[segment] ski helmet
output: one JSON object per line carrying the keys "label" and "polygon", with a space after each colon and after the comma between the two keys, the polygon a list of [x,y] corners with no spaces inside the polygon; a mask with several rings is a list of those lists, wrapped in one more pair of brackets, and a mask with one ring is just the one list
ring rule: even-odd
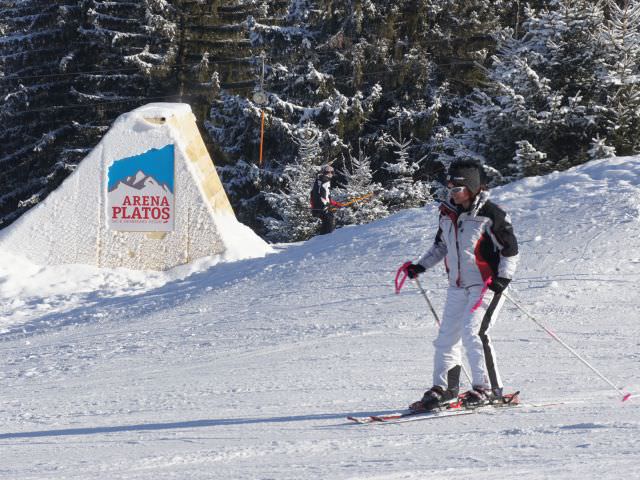
{"label": "ski helmet", "polygon": [[473,195],[477,195],[480,191],[482,187],[482,177],[483,167],[479,162],[472,160],[455,160],[449,167],[447,177],[447,181],[457,186],[466,186]]}

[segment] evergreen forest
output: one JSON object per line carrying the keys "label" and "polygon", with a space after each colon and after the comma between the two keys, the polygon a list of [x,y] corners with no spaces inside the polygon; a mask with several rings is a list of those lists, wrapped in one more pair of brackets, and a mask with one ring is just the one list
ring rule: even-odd
{"label": "evergreen forest", "polygon": [[96,145],[118,115],[151,102],[182,102],[190,104],[239,220],[272,242],[305,240],[317,233],[318,223],[309,213],[309,189],[321,166],[330,162],[336,170],[331,193],[336,200],[354,202],[336,212],[339,225],[369,222],[406,208],[422,206],[442,194],[443,173],[454,159],[471,158],[484,163],[488,187],[581,164],[594,158],[640,154],[640,0],[533,0],[529,2],[498,0],[47,0],[0,0],[0,229],[7,226],[53,191]]}

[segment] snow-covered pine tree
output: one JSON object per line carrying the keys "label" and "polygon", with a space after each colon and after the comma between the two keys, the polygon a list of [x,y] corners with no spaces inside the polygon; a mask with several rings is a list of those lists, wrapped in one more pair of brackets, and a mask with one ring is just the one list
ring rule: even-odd
{"label": "snow-covered pine tree", "polygon": [[437,64],[439,75],[455,79],[451,86],[452,91],[456,95],[464,94],[484,80],[483,65],[496,47],[496,37],[505,29],[505,23],[510,26],[514,12],[514,2],[502,0],[418,0],[414,2],[415,15],[407,18],[409,31],[414,28],[421,32],[420,39]]}
{"label": "snow-covered pine tree", "polygon": [[[198,120],[203,122],[208,119],[212,103],[218,96],[221,87],[231,93],[248,93],[255,83],[254,70],[257,62],[256,53],[252,48],[249,38],[250,32],[248,28],[249,18],[268,19],[284,8],[281,2],[272,2],[264,0],[199,1],[189,0],[171,0],[169,3],[179,12],[178,31],[178,46],[175,70],[176,81],[181,100],[189,103]],[[207,141],[210,148],[214,145]]]}
{"label": "snow-covered pine tree", "polygon": [[608,146],[606,143],[606,140],[599,137],[595,137],[592,141],[590,149],[588,150],[589,158],[593,160],[597,159],[606,158],[612,157],[616,155],[615,147]]}
{"label": "snow-covered pine tree", "polygon": [[[76,104],[91,104],[97,111],[98,115],[92,115],[88,123],[78,127],[91,131],[98,125],[108,125],[116,115],[154,99],[165,100],[168,91],[177,93],[174,68],[178,48],[177,23],[179,12],[164,0],[142,0],[138,2],[115,2],[108,0],[82,0],[83,16],[79,30],[81,43],[74,51],[69,60],[69,68],[75,68],[79,71],[72,92]],[[91,71],[86,73],[80,71],[89,65]]]}
{"label": "snow-covered pine tree", "polygon": [[[421,0],[413,2],[402,2],[396,5],[398,20],[394,33],[398,39],[396,46],[398,69],[410,72],[403,81],[404,88],[399,95],[395,88],[389,93],[387,85],[383,85],[385,93],[378,109],[387,109],[376,117],[384,119],[384,125],[379,125],[378,133],[391,128],[398,108],[404,109],[402,130],[414,140],[410,148],[412,158],[424,158],[415,179],[440,178],[447,163],[463,154],[448,139],[452,133],[446,126],[464,105],[460,100],[473,88],[483,84],[486,78],[485,65],[496,47],[496,40],[504,29],[504,22],[509,22],[513,2],[481,0]],[[383,173],[382,165],[393,160],[372,152],[374,166]],[[422,73],[418,76],[413,73],[416,67]],[[377,146],[378,135],[371,142]]]}
{"label": "snow-covered pine tree", "polygon": [[345,200],[350,204],[344,208],[340,208],[337,212],[338,223],[345,224],[364,224],[387,216],[390,213],[380,197],[384,190],[380,184],[374,181],[370,158],[360,149],[356,158],[349,152],[348,160],[344,162],[345,168],[343,173]]}
{"label": "snow-covered pine tree", "polygon": [[[212,154],[216,161],[216,166],[237,216],[240,221],[257,229],[261,234],[265,234],[264,225],[256,221],[259,218],[273,214],[265,200],[263,191],[268,190],[270,185],[280,189],[280,171],[272,166],[277,146],[270,141],[271,135],[265,135],[264,165],[259,165],[260,122],[261,108],[253,102],[242,97],[222,90],[218,99],[213,102],[209,121],[204,124],[212,141]],[[297,146],[294,140],[280,145],[281,155],[295,157]],[[271,117],[266,115],[266,131],[271,132]]]}
{"label": "snow-covered pine tree", "polygon": [[5,74],[1,93],[10,100],[0,106],[0,115],[4,124],[11,123],[12,127],[0,133],[0,159],[7,167],[2,171],[0,201],[0,222],[9,223],[24,211],[37,203],[58,186],[81,159],[88,153],[116,116],[170,90],[175,90],[175,82],[156,81],[156,73],[161,80],[170,72],[168,65],[172,60],[174,25],[163,16],[171,14],[171,8],[165,0],[144,0],[140,2],[115,2],[102,0],[64,1],[25,0],[11,3],[2,12],[10,33],[0,45]]}
{"label": "snow-covered pine tree", "polygon": [[525,177],[539,175],[548,171],[549,168],[547,160],[547,154],[536,150],[527,140],[516,141],[517,147],[513,162],[510,166],[516,174],[506,179],[511,180],[516,180]]}
{"label": "snow-covered pine tree", "polygon": [[430,191],[430,184],[421,180],[417,180],[413,177],[420,168],[420,160],[414,160],[410,158],[409,149],[413,139],[404,140],[400,127],[397,139],[388,133],[381,137],[381,146],[392,149],[395,157],[395,161],[385,162],[381,167],[388,173],[389,179],[385,184],[385,190],[382,195],[382,199],[391,212],[409,208],[422,206],[432,199]]}
{"label": "snow-covered pine tree", "polygon": [[624,0],[621,5],[614,0],[607,0],[606,5],[609,12],[609,17],[602,27],[602,39],[606,53],[604,65],[603,80],[610,87],[607,104],[611,125],[608,132],[608,141],[615,149],[619,155],[630,155],[640,152],[640,2],[636,0]]}
{"label": "snow-covered pine tree", "polygon": [[3,126],[0,132],[0,229],[11,222],[24,211],[37,203],[72,170],[77,160],[73,146],[68,145],[68,138],[74,133],[75,127],[66,108],[72,101],[70,91],[75,77],[66,74],[66,63],[78,39],[76,32],[80,10],[75,0],[53,2],[45,0],[5,0],[0,5],[0,14],[2,34],[0,41],[0,64],[4,75],[0,79],[0,122]]}
{"label": "snow-covered pine tree", "polygon": [[[346,89],[347,95],[337,88],[337,80],[333,73],[342,54],[327,45],[338,41],[326,27],[327,16],[342,10],[347,2],[337,2],[327,12],[308,2],[290,2],[288,11],[276,22],[264,23],[253,17],[247,21],[255,51],[265,51],[265,75],[264,84],[269,100],[267,105],[261,106],[241,96],[222,91],[220,101],[215,102],[207,128],[219,152],[217,164],[222,166],[223,179],[228,190],[235,189],[238,193],[237,198],[253,198],[252,202],[234,202],[234,207],[241,218],[259,231],[265,233],[255,219],[261,217],[267,218],[277,214],[263,209],[270,204],[263,201],[256,184],[246,174],[246,169],[236,167],[258,163],[261,111],[265,111],[265,127],[263,151],[264,162],[261,166],[259,188],[266,190],[279,189],[280,174],[289,164],[298,163],[296,132],[306,126],[310,120],[323,131],[318,139],[322,158],[339,159],[336,168],[343,170],[340,159],[349,151],[349,142],[357,140],[368,117],[381,96],[381,87],[374,83],[366,90]],[[256,62],[255,84],[261,84],[261,62]],[[350,18],[351,13],[345,10],[344,22]],[[322,63],[322,70],[316,67]]]}
{"label": "snow-covered pine tree", "polygon": [[582,0],[556,0],[539,12],[527,7],[520,38],[505,37],[489,71],[490,86],[476,89],[467,99],[468,114],[456,122],[456,139],[462,147],[470,150],[509,177],[519,141],[527,141],[535,151],[546,153],[548,161],[541,164],[539,173],[580,163],[588,159],[588,150],[592,138],[606,133],[608,122],[603,101],[606,97],[606,88],[598,75],[605,53],[598,35],[605,16],[600,4]]}
{"label": "snow-covered pine tree", "polygon": [[318,220],[311,215],[310,202],[310,192],[315,179],[319,171],[318,165],[322,162],[320,143],[321,131],[311,121],[303,127],[296,129],[295,134],[299,148],[296,160],[284,166],[280,179],[280,188],[276,190],[265,192],[264,196],[275,215],[271,216],[261,216],[260,219],[266,229],[266,237],[273,241],[299,241],[308,239],[316,233],[319,225]]}
{"label": "snow-covered pine tree", "polygon": [[[279,22],[265,22],[252,17],[247,21],[255,51],[265,51],[266,73],[265,86],[271,100],[265,108],[267,121],[264,142],[264,171],[282,168],[295,159],[292,132],[310,119],[325,131],[321,146],[324,158],[338,158],[338,168],[345,170],[341,159],[348,157],[348,152],[360,149],[370,158],[376,181],[385,183],[395,176],[383,166],[397,163],[392,148],[378,148],[385,142],[383,132],[400,120],[404,131],[415,140],[407,147],[410,158],[425,158],[414,178],[423,182],[416,187],[420,191],[435,169],[442,170],[437,155],[430,155],[431,139],[437,125],[457,108],[456,92],[475,84],[475,79],[483,76],[480,64],[491,50],[501,14],[508,10],[506,2],[495,3],[483,0],[451,1],[446,8],[434,1],[403,0],[395,3],[379,1],[329,0],[316,2],[289,2],[289,9]],[[257,162],[260,110],[255,104],[250,108],[241,107],[244,100],[237,96],[238,108],[230,107],[230,99],[223,94],[222,103],[212,109],[211,134],[222,152],[216,163],[225,165],[226,187],[248,186],[249,196],[255,198],[256,192],[244,166]],[[463,75],[467,79],[450,92],[447,75]],[[219,136],[220,132],[234,128],[240,136]],[[246,203],[233,203],[237,210],[255,207]],[[239,131],[229,121],[251,126]],[[232,110],[242,115],[241,119],[225,113]],[[438,50],[439,66],[431,60]],[[239,213],[241,218],[249,218],[248,211]],[[256,85],[260,78],[256,68]]]}

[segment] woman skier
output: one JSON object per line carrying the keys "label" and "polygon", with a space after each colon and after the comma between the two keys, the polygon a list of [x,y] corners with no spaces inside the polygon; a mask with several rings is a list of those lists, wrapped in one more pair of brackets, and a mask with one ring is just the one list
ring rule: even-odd
{"label": "woman skier", "polygon": [[458,397],[461,365],[461,342],[466,350],[471,369],[472,389],[462,396],[464,405],[475,405],[496,401],[502,398],[502,385],[493,345],[488,334],[496,319],[504,300],[503,294],[514,274],[518,258],[518,245],[509,217],[502,209],[489,200],[489,193],[482,188],[483,167],[479,163],[468,160],[458,160],[450,165],[446,179],[451,199],[440,205],[439,227],[433,245],[419,261],[408,266],[408,277],[413,278],[444,260],[449,279],[449,286],[441,325],[435,342],[433,385],[420,399],[409,406],[412,411],[425,411],[439,408]]}

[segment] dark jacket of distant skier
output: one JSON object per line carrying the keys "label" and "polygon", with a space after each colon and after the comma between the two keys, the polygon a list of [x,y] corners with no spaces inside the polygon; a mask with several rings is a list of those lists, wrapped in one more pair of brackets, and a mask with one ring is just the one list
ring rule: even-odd
{"label": "dark jacket of distant skier", "polygon": [[330,187],[331,179],[334,175],[334,171],[333,167],[329,165],[325,165],[314,182],[310,195],[311,211],[313,216],[322,220],[320,234],[330,233],[335,230],[335,216],[329,207],[341,207],[342,204],[331,199],[330,192]]}
{"label": "dark jacket of distant skier", "polygon": [[418,263],[427,269],[431,268],[444,259],[450,285],[463,288],[482,284],[489,278],[512,278],[516,269],[518,248],[510,219],[497,205],[490,201],[488,192],[480,192],[470,210],[465,212],[447,200],[440,205],[439,228],[433,245]]}

